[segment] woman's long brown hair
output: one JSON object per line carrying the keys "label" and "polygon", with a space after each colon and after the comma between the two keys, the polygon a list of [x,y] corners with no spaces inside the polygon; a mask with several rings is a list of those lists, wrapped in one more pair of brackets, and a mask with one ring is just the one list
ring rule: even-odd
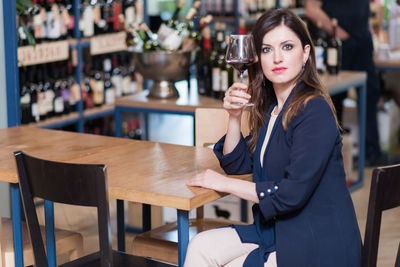
{"label": "woman's long brown hair", "polygon": [[[320,81],[316,68],[315,61],[315,51],[308,31],[304,23],[299,17],[289,10],[282,9],[266,11],[257,21],[252,32],[257,55],[259,59],[261,58],[262,42],[265,34],[280,25],[284,25],[291,29],[297,36],[300,40],[303,48],[308,44],[310,47],[310,55],[303,69],[298,78],[290,101],[287,105],[282,116],[282,124],[285,131],[287,130],[287,126],[290,122],[305,106],[309,100],[315,97],[323,97],[329,104],[335,117],[336,123],[340,129],[332,101],[327,91]],[[260,60],[248,69],[249,77],[249,87],[248,91],[255,104],[250,110],[249,126],[252,132],[252,136],[249,141],[251,151],[255,150],[256,145],[260,131],[265,123],[265,117],[271,104],[275,102],[276,98],[272,84],[264,75],[262,69]],[[300,90],[296,86],[302,81],[304,86]]]}

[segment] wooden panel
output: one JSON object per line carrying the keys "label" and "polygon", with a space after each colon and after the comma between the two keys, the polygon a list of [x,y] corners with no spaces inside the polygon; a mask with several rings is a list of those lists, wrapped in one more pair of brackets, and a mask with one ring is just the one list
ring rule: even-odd
{"label": "wooden panel", "polygon": [[[217,109],[213,108],[198,108],[195,112],[195,139],[196,146],[205,147],[216,143],[227,131],[228,122],[229,114],[225,109],[221,108]],[[244,136],[247,136],[249,133],[248,120],[249,112],[245,111],[242,115],[241,129]]]}
{"label": "wooden panel", "polygon": [[47,42],[42,44],[38,44],[35,46],[24,46],[18,48],[18,66],[25,66],[38,64],[51,62],[64,60],[68,59],[69,53],[68,41],[59,41],[57,42]]}
{"label": "wooden panel", "polygon": [[90,39],[90,55],[94,55],[123,51],[127,49],[126,42],[126,33],[124,32],[118,32],[116,33],[104,34],[95,36]]}

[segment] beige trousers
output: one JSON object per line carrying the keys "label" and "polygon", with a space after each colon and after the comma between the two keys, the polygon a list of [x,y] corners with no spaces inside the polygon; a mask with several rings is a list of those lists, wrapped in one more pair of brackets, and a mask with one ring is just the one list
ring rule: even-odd
{"label": "beige trousers", "polygon": [[[242,267],[243,264],[247,256],[250,252],[258,247],[258,245],[251,243],[242,243],[235,229],[230,227],[226,227],[205,231],[198,234],[190,241],[188,248],[184,267],[213,267],[211,266],[220,267]],[[276,260],[276,253],[272,252],[263,267],[277,267]]]}

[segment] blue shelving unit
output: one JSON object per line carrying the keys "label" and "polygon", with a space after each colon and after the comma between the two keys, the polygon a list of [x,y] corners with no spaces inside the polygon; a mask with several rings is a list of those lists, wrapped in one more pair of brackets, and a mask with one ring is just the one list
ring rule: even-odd
{"label": "blue shelving unit", "polygon": [[[19,77],[17,47],[16,12],[9,12],[16,10],[16,1],[2,0],[3,6],[3,15],[4,35],[8,38],[4,38],[6,83],[7,103],[8,127],[16,126],[21,124],[20,119]],[[51,119],[47,121],[39,122],[36,126],[43,128],[58,128],[73,124],[77,124],[77,132],[83,132],[84,128],[84,121],[111,115],[115,112],[113,107],[95,109],[88,111],[83,111],[83,101],[78,102],[76,115],[66,116],[55,119]],[[73,4],[74,22],[76,26],[74,30],[73,37],[77,42],[69,46],[70,49],[76,49],[78,59],[75,74],[76,83],[81,84],[82,76],[82,49],[90,46],[90,41],[81,40],[79,28],[80,10],[81,0],[73,0]],[[147,14],[147,0],[144,0],[144,22],[149,23],[149,18]],[[81,92],[81,100],[82,98],[82,90]]]}

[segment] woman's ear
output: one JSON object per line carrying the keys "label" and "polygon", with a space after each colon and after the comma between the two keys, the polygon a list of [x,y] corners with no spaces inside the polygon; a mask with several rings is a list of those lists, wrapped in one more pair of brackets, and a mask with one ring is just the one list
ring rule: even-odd
{"label": "woman's ear", "polygon": [[308,44],[304,46],[303,53],[303,63],[304,65],[307,61],[309,57],[310,52],[310,48],[311,48],[309,44]]}

